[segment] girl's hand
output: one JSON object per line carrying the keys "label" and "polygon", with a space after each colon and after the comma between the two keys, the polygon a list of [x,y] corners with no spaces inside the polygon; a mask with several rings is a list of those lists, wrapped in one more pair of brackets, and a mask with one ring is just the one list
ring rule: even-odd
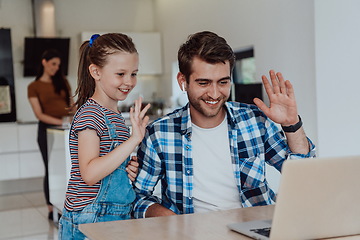
{"label": "girl's hand", "polygon": [[147,125],[149,121],[149,117],[145,115],[151,105],[147,104],[141,111],[142,102],[142,98],[140,96],[135,102],[135,106],[130,108],[130,118],[132,126],[132,137],[134,137],[138,142],[139,143],[141,142],[145,134],[145,130]]}
{"label": "girl's hand", "polygon": [[138,172],[139,163],[137,162],[137,158],[136,156],[132,156],[131,159],[128,164],[126,168],[126,170],[128,174],[129,179],[133,182],[134,182],[137,176]]}

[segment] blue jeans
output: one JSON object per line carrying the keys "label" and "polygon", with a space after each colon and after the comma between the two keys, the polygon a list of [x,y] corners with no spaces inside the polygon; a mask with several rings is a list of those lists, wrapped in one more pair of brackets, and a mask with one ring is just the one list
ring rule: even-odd
{"label": "blue jeans", "polygon": [[82,211],[68,211],[64,209],[62,216],[59,222],[59,240],[81,240],[87,238],[79,229],[79,224],[110,221],[130,219],[131,204],[125,205],[116,204],[110,203],[111,204],[103,203],[95,203],[87,205]]}
{"label": "blue jeans", "polygon": [[[129,158],[110,174],[101,180],[101,184],[99,192],[93,202],[80,211],[68,211],[64,208],[59,224],[59,240],[78,240],[85,239],[85,235],[78,228],[79,224],[112,221],[130,219],[130,215],[132,208],[132,203],[135,199],[135,193],[126,172],[126,167],[130,158]],[[119,145],[119,143],[116,139],[115,125],[108,121],[106,117],[105,118],[112,141],[110,151]]]}

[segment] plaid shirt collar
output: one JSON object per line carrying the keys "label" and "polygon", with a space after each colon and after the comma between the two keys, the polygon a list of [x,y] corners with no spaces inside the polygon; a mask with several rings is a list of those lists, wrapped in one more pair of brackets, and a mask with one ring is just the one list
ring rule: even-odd
{"label": "plaid shirt collar", "polygon": [[[181,134],[184,135],[185,135],[192,132],[192,125],[190,111],[190,104],[188,103],[182,108],[181,119]],[[227,101],[224,106],[225,109],[227,113],[228,123],[232,126],[230,127],[235,127],[236,125],[234,114],[231,107],[229,107],[229,103]]]}

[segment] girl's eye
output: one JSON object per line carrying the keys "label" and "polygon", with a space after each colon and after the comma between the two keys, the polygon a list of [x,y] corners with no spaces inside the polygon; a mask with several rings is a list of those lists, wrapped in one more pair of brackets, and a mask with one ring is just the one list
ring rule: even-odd
{"label": "girl's eye", "polygon": [[132,73],[131,76],[136,77],[137,75],[137,73]]}
{"label": "girl's eye", "polygon": [[124,76],[124,73],[119,73],[116,75],[123,76]]}

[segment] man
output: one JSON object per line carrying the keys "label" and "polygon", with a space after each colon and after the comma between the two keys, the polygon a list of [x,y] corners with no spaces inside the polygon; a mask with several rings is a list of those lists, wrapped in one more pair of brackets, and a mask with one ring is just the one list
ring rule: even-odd
{"label": "man", "polygon": [[[178,51],[179,71],[177,79],[182,90],[187,92],[189,103],[149,125],[145,137],[138,150],[140,165],[138,177],[134,184],[137,195],[134,205],[134,214],[136,218],[172,215],[272,204],[275,202],[275,194],[270,188],[265,176],[265,162],[280,171],[283,163],[287,159],[315,157],[315,145],[306,137],[298,111],[293,88],[290,82],[284,80],[281,74],[270,71],[271,85],[265,76],[261,77],[270,101],[270,108],[259,99],[253,99],[257,106],[227,101],[230,95],[231,75],[235,59],[232,49],[223,38],[211,32],[200,32],[190,36]],[[152,195],[155,185],[161,180],[161,199]],[[282,125],[283,131],[275,124]]]}

